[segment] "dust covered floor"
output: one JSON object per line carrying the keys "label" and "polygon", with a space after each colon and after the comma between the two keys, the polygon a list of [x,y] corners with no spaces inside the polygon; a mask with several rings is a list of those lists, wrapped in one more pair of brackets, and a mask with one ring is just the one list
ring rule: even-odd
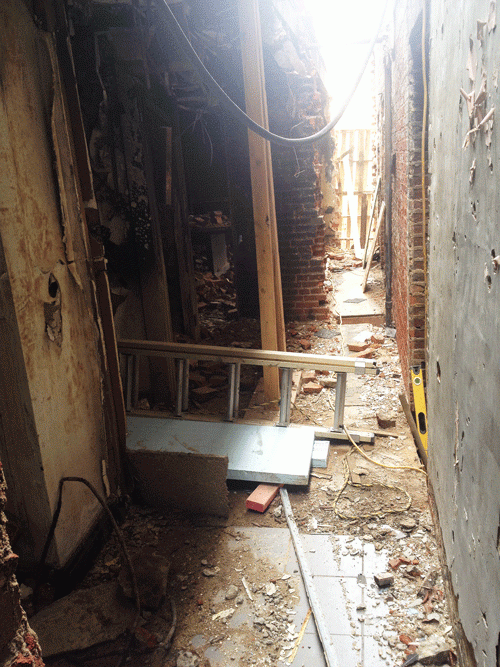
{"label": "dust covered floor", "polygon": [[[393,331],[370,324],[346,324],[333,315],[329,322],[288,324],[288,347],[323,354],[364,354],[377,359],[382,372],[376,377],[348,376],[345,421],[348,429],[379,432],[373,446],[362,446],[370,461],[350,445],[331,443],[327,468],[313,469],[308,487],[288,488],[294,516],[334,649],[341,667],[371,667],[410,664],[456,664],[450,625],[427,494],[426,476],[413,468],[422,469],[399,402],[401,375]],[[242,482],[230,484],[230,514],[228,519],[205,518],[172,511],[168,515],[132,503],[121,527],[147,596],[153,595],[152,607],[143,611],[126,663],[131,666],[202,667],[269,665],[326,666],[279,495],[263,514],[246,510],[244,501],[256,485]],[[316,375],[303,378],[292,415],[292,422],[329,427],[333,424],[334,376]],[[62,667],[73,665],[115,666],[126,643],[123,635],[85,650],[47,658],[47,664]],[[119,542],[113,534],[80,588],[91,591],[102,584],[116,581],[125,566]],[[262,405],[257,391],[244,419],[276,423],[276,405]],[[366,349],[351,353],[347,347],[353,339],[366,341]],[[127,604],[120,587],[112,590],[120,605]],[[208,414],[217,409],[216,404],[202,408]],[[89,602],[89,613],[100,614]],[[385,576],[388,586],[377,585]],[[164,585],[165,598],[157,599]],[[373,289],[380,278],[375,271]]]}

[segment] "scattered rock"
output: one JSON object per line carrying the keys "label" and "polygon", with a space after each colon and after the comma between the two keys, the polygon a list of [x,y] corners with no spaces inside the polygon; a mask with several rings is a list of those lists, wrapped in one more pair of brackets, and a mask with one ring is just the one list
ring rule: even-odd
{"label": "scattered rock", "polygon": [[268,596],[272,596],[276,593],[277,589],[275,584],[271,582],[267,584],[266,585],[265,594]]}
{"label": "scattered rock", "polygon": [[410,517],[406,517],[408,518],[403,518],[400,522],[400,526],[402,530],[409,531],[411,531],[416,528],[417,524],[416,520]]}
{"label": "scattered rock", "polygon": [[381,588],[391,586],[394,582],[394,576],[388,572],[383,572],[385,573],[378,574],[374,576],[375,581],[377,585]]}
{"label": "scattered rock", "polygon": [[200,663],[199,657],[194,653],[190,651],[181,651],[178,656],[176,663],[176,667],[199,667]]}
{"label": "scattered rock", "polygon": [[383,344],[385,341],[385,336],[382,334],[374,333],[373,335],[372,333],[371,340],[372,342],[378,344]]}
{"label": "scattered rock", "polygon": [[307,350],[311,349],[312,345],[311,341],[307,339],[300,339],[299,342],[303,349]]}
{"label": "scattered rock", "polygon": [[441,665],[449,662],[450,657],[450,653],[453,653],[453,648],[443,636],[433,636],[420,643],[418,650],[418,658],[419,662],[425,665]]}
{"label": "scattered rock", "polygon": [[396,417],[392,414],[380,411],[381,412],[377,412],[376,417],[380,428],[385,429],[391,428],[396,426]]}
{"label": "scattered rock", "polygon": [[339,332],[334,330],[322,328],[315,335],[320,338],[327,339],[332,339],[336,337],[339,333]]}
{"label": "scattered rock", "polygon": [[212,616],[212,620],[223,620],[229,618],[234,614],[235,610],[234,608],[228,608],[230,609],[223,610],[217,613]]}
{"label": "scattered rock", "polygon": [[272,513],[273,517],[277,519],[281,518],[282,514],[282,505],[279,505],[279,506],[274,509],[273,509]]}
{"label": "scattered rock", "polygon": [[214,568],[204,568],[202,571],[203,576],[208,577],[212,577],[216,576],[219,571],[219,570],[218,566]]}
{"label": "scattered rock", "polygon": [[238,587],[232,584],[228,588],[225,595],[225,599],[227,600],[231,600],[235,599],[238,595]]}
{"label": "scattered rock", "polygon": [[440,615],[437,613],[431,613],[427,615],[427,617],[422,621],[425,623],[434,623],[432,622],[439,623],[440,621]]}

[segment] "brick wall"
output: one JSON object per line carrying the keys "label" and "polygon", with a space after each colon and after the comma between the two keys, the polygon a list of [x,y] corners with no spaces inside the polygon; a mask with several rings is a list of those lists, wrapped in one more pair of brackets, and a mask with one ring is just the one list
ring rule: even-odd
{"label": "brick wall", "polygon": [[18,557],[12,552],[6,528],[6,519],[4,511],[6,503],[6,486],[2,468],[0,462],[0,664],[4,667],[44,667],[41,652],[37,637],[29,627],[26,615],[21,605],[19,589],[15,575]]}
{"label": "brick wall", "polygon": [[425,296],[422,219],[421,156],[421,142],[423,95],[421,46],[422,2],[407,1],[395,4],[394,45],[392,75],[392,142],[393,154],[392,231],[392,292],[393,314],[406,392],[410,397],[410,367],[425,360],[424,340]]}
{"label": "brick wall", "polygon": [[[319,212],[321,204],[320,172],[322,165],[323,146],[312,145],[295,149],[273,145],[272,150],[278,231],[283,290],[284,311],[286,319],[324,319],[329,316],[324,285],[326,264],[325,255],[325,222]],[[293,75],[289,77],[290,88],[301,115],[290,123],[290,116],[284,120],[280,119],[280,109],[269,107],[270,118],[275,130],[289,137],[291,124],[301,123],[292,136],[306,136],[321,128],[325,123],[324,114],[325,102],[320,90],[320,85],[316,77]]]}

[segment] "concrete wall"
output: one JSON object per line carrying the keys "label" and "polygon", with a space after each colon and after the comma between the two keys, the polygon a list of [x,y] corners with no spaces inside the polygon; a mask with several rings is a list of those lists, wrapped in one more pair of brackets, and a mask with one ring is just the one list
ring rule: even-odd
{"label": "concrete wall", "polygon": [[[23,554],[28,561],[38,558],[56,501],[59,478],[65,475],[84,476],[101,490],[100,469],[104,446],[101,382],[97,349],[98,333],[93,311],[92,286],[89,278],[87,245],[69,137],[54,45],[51,37],[38,29],[22,2],[6,0],[0,4],[0,206],[0,233],[3,249],[2,284],[11,301],[3,303],[11,321],[17,320],[17,333],[11,326],[11,341],[18,357],[12,360],[17,376],[2,378],[1,424],[9,422],[8,398],[19,386],[8,386],[12,382],[21,383],[23,395],[27,400],[28,421],[15,431],[1,428],[0,448],[11,493],[11,509],[24,508],[23,531],[29,528],[33,538],[31,549]],[[96,518],[99,506],[86,487],[72,483],[65,486],[63,509],[56,533],[56,547],[51,560],[60,565],[66,561]],[[40,491],[33,499],[28,496],[35,484]]]}
{"label": "concrete wall", "polygon": [[[500,275],[491,259],[500,251],[499,223],[500,213],[500,146],[496,119],[491,133],[482,131],[464,148],[463,143],[470,126],[468,110],[459,90],[480,92],[482,73],[486,86],[486,98],[477,110],[480,115],[498,105],[498,73],[500,58],[500,28],[485,34],[482,43],[477,39],[477,21],[488,21],[490,0],[432,0],[430,28],[430,127],[429,142],[431,185],[429,288],[429,355],[428,378],[429,458],[431,482],[434,488],[446,553],[463,629],[472,647],[478,666],[491,667],[499,664],[500,600],[500,391]],[[469,80],[468,66],[470,39],[474,50],[473,61],[478,64],[473,82]]]}

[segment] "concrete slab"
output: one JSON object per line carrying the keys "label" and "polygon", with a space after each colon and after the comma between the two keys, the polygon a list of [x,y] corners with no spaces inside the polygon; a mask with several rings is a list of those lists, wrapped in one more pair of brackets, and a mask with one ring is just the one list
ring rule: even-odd
{"label": "concrete slab", "polygon": [[314,439],[314,428],[305,426],[284,428],[264,425],[209,422],[129,416],[127,422],[128,433],[127,440],[127,449],[129,453],[146,451],[161,453],[168,458],[168,454],[203,455],[228,458],[227,479],[302,485],[308,485]]}
{"label": "concrete slab", "polygon": [[345,271],[340,274],[335,293],[336,309],[343,322],[360,322],[371,323],[377,325],[382,325],[384,321],[384,314],[381,300],[374,298],[377,291],[372,291],[368,290],[364,293],[362,292],[363,268],[357,268],[350,271]]}
{"label": "concrete slab", "polygon": [[117,580],[98,585],[90,589],[78,590],[58,600],[30,618],[30,624],[37,634],[43,651],[44,658],[72,651],[86,649],[99,643],[116,639],[130,627],[135,617],[135,605],[122,595]]}

